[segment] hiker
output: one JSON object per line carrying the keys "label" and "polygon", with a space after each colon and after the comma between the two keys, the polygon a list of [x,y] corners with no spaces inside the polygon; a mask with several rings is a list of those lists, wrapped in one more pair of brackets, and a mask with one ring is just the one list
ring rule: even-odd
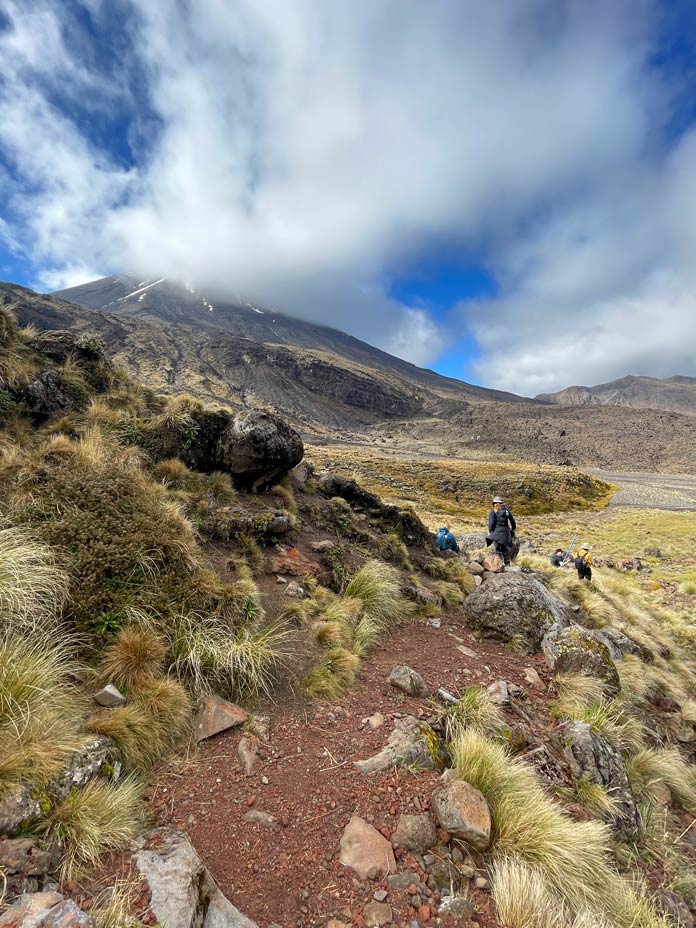
{"label": "hiker", "polygon": [[563,549],[557,548],[550,557],[550,563],[555,567],[559,568],[564,566],[565,560],[565,552]]}
{"label": "hiker", "polygon": [[584,543],[578,548],[574,562],[574,565],[578,573],[579,580],[592,581],[592,572],[591,567],[592,563],[591,548],[589,544]]}
{"label": "hiker", "polygon": [[487,546],[494,542],[497,554],[501,556],[505,566],[510,566],[511,558],[511,549],[515,541],[516,523],[514,517],[500,496],[496,496],[493,500],[492,508],[489,514],[488,524],[489,532],[486,538]]}
{"label": "hiker", "polygon": [[450,550],[459,553],[459,547],[455,536],[450,530],[448,526],[441,526],[438,530],[435,540],[435,543],[438,549],[442,551]]}

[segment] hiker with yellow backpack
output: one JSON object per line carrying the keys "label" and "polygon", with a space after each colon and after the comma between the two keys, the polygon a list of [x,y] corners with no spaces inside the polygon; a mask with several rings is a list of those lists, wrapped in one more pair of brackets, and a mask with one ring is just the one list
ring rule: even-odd
{"label": "hiker with yellow backpack", "polygon": [[592,562],[591,545],[584,543],[577,549],[574,565],[578,573],[579,580],[585,580],[589,582],[592,580],[592,572],[591,568]]}

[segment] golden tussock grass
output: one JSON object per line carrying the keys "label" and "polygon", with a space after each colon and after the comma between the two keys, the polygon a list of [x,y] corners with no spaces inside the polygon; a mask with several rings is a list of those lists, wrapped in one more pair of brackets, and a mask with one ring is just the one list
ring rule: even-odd
{"label": "golden tussock grass", "polygon": [[21,630],[48,630],[55,627],[67,598],[68,582],[67,574],[57,566],[54,552],[50,547],[33,539],[17,527],[0,529],[0,632],[11,629],[15,633]]}
{"label": "golden tussock grass", "polygon": [[127,692],[140,688],[159,676],[162,671],[167,647],[152,627],[133,623],[120,629],[116,637],[103,651],[99,672],[100,681],[113,684]]}
{"label": "golden tussock grass", "polygon": [[359,657],[354,653],[342,647],[333,647],[324,656],[318,666],[307,675],[304,682],[305,690],[308,696],[315,699],[335,700],[341,696],[344,691],[353,685],[360,663]]}
{"label": "golden tussock grass", "polygon": [[498,735],[506,726],[505,718],[501,710],[492,700],[489,694],[485,689],[475,686],[465,687],[456,703],[448,706],[439,713],[445,727],[445,737],[448,742],[454,741],[467,729],[472,729],[487,735],[494,736]]}
{"label": "golden tussock grass", "polygon": [[64,854],[62,870],[64,877],[69,878],[87,867],[96,866],[104,854],[126,848],[139,832],[143,823],[142,787],[136,780],[129,778],[115,784],[99,779],[93,780],[83,790],[72,793],[54,810],[48,821],[49,833],[62,845]]}

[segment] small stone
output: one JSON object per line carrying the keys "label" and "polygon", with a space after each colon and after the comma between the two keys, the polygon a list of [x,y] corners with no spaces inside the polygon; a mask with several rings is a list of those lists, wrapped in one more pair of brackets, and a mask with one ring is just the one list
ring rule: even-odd
{"label": "small stone", "polygon": [[107,684],[95,693],[93,697],[96,703],[101,706],[107,708],[113,708],[125,705],[126,699],[113,684]]}
{"label": "small stone", "polygon": [[388,874],[396,871],[396,863],[391,845],[375,828],[366,821],[358,816],[353,816],[344,831],[340,841],[340,862],[354,871],[361,879],[374,878],[380,874]]}
{"label": "small stone", "polygon": [[489,881],[484,877],[479,876],[474,880],[474,884],[475,888],[482,890],[488,889],[489,885]]}
{"label": "small stone", "polygon": [[277,830],[279,825],[275,818],[270,814],[260,810],[250,810],[243,815],[243,820],[248,823],[259,824],[272,829]]}
{"label": "small stone", "polygon": [[406,665],[399,665],[393,668],[389,676],[389,682],[391,686],[411,696],[420,697],[427,696],[429,691],[427,686],[422,676],[410,667]]}
{"label": "small stone", "polygon": [[261,783],[264,785],[269,785],[269,781],[268,777],[264,775],[264,776],[261,777]]}
{"label": "small stone", "polygon": [[383,902],[387,899],[388,895],[387,890],[381,889],[375,891],[373,895],[374,900],[378,902]]}
{"label": "small stone", "polygon": [[286,578],[282,576],[277,576],[276,579],[276,583],[279,584],[287,584],[288,582]]}
{"label": "small stone", "polygon": [[366,928],[378,928],[392,923],[392,910],[390,904],[373,901],[366,904],[363,911],[363,915]]}
{"label": "small stone", "polygon": [[45,874],[51,869],[54,862],[51,849],[42,846],[38,840],[31,838],[17,838],[13,839],[0,840],[0,869],[12,874],[20,874],[26,876],[35,876]]}
{"label": "small stone", "polygon": [[487,686],[487,692],[489,695],[492,702],[498,706],[506,706],[510,704],[510,697],[507,683],[503,680],[499,680]]}
{"label": "small stone", "polygon": [[402,848],[407,851],[413,851],[417,853],[422,853],[437,843],[437,831],[433,820],[430,815],[426,813],[416,815],[403,813],[400,817],[396,830],[392,836],[392,844]]}
{"label": "small stone", "polygon": [[239,707],[219,697],[212,695],[204,697],[202,701],[194,723],[194,736],[197,743],[228,729],[245,723],[248,719],[248,715]]}
{"label": "small stone", "polygon": [[387,881],[390,888],[396,891],[406,891],[410,885],[414,885],[414,891],[418,891],[413,883],[413,874],[406,872],[392,875],[387,877]]}
{"label": "small stone", "polygon": [[475,912],[475,908],[472,902],[464,897],[460,896],[451,896],[441,902],[440,910],[440,914],[446,914],[458,919],[465,920],[470,919]]}
{"label": "small stone", "polygon": [[371,730],[376,730],[380,728],[384,725],[385,721],[385,717],[380,713],[378,712],[371,716],[367,719],[367,723]]}
{"label": "small stone", "polygon": [[491,821],[489,807],[483,795],[471,785],[462,780],[451,778],[435,789],[431,799],[431,806],[442,828],[450,834],[463,840],[477,850],[486,850],[490,844]]}
{"label": "small stone", "polygon": [[237,755],[246,775],[250,777],[257,758],[258,746],[258,739],[253,735],[244,735],[240,740],[237,750]]}
{"label": "small stone", "polygon": [[525,672],[524,676],[525,680],[530,686],[539,687],[543,687],[543,681],[534,667],[529,667],[525,668]]}

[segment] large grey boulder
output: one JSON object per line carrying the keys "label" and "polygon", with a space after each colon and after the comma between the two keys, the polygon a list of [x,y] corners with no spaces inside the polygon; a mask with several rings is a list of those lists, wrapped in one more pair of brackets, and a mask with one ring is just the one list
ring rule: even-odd
{"label": "large grey boulder", "polygon": [[281,418],[269,412],[256,410],[237,413],[227,425],[220,438],[221,461],[224,470],[234,475],[236,482],[245,484],[255,489],[262,485],[270,485],[280,479],[302,461],[304,450],[300,434]]}
{"label": "large grey boulder", "polygon": [[410,696],[417,697],[424,697],[428,695],[429,691],[424,679],[417,671],[407,665],[402,664],[393,668],[389,675],[389,682],[391,686]]}
{"label": "large grey boulder", "polygon": [[591,637],[605,644],[613,661],[618,661],[630,655],[637,657],[645,663],[653,665],[655,657],[651,650],[637,642],[627,634],[611,626],[607,626],[603,628],[587,630]]}
{"label": "large grey boulder", "polygon": [[490,637],[507,642],[514,638],[526,646],[528,653],[538,651],[545,636],[553,627],[565,627],[571,623],[571,613],[548,589],[536,576],[520,573],[503,573],[489,577],[487,581],[468,596],[464,603],[471,625]]}
{"label": "large grey boulder", "polygon": [[486,534],[482,532],[478,533],[470,533],[458,536],[457,539],[460,551],[468,555],[486,548]]}
{"label": "large grey boulder", "polygon": [[620,690],[620,680],[616,666],[613,661],[608,647],[592,630],[574,624],[562,629],[554,629],[544,638],[543,649],[547,663],[555,673],[583,673],[601,680],[607,697],[615,696]]}
{"label": "large grey boulder", "polygon": [[637,806],[622,759],[609,743],[586,722],[571,722],[564,725],[559,732],[562,743],[564,755],[575,779],[586,778],[589,782],[603,786],[615,802],[614,810],[605,817],[616,833],[622,840],[631,840],[637,836],[640,826],[640,818]]}
{"label": "large grey boulder", "polygon": [[135,863],[142,877],[147,880],[151,893],[151,908],[159,923],[167,928],[257,928],[256,924],[241,913],[229,902],[216,885],[185,833],[176,829],[162,828],[148,833],[139,840],[140,847],[135,856]]}

